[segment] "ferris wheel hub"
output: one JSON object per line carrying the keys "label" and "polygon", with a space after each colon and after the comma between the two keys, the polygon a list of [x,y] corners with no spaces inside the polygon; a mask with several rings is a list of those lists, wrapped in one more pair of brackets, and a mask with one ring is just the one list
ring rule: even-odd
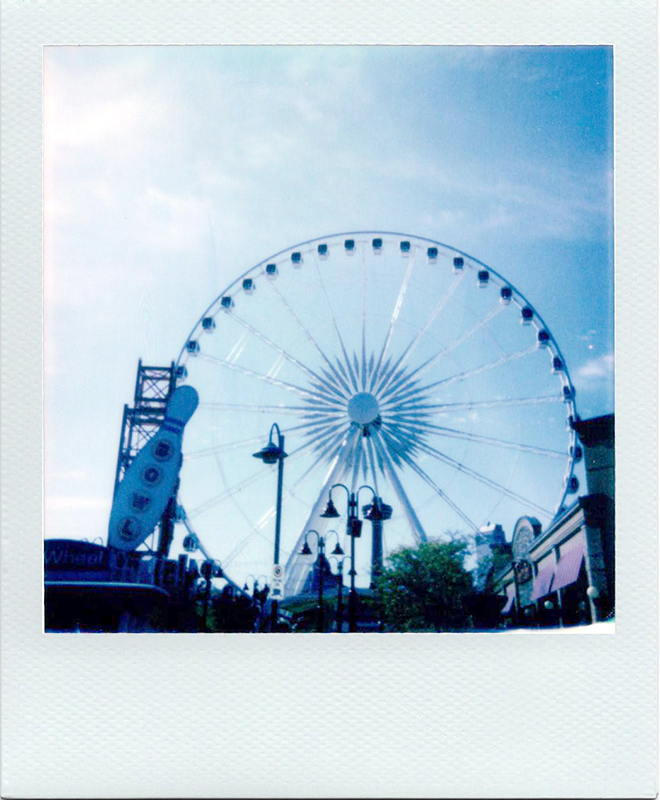
{"label": "ferris wheel hub", "polygon": [[348,412],[349,416],[352,421],[361,425],[366,425],[375,421],[379,417],[380,411],[379,405],[377,400],[371,393],[363,392],[355,395],[351,398],[348,404]]}

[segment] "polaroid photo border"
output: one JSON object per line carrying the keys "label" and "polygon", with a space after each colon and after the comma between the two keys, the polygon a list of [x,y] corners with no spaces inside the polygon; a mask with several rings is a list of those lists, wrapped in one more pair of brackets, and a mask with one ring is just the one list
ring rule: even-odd
{"label": "polaroid photo border", "polygon": [[[3,8],[3,245],[2,308],[3,444],[2,513],[3,696],[2,793],[8,796],[446,796],[654,796],[657,791],[656,702],[657,583],[656,442],[657,333],[656,132],[649,109],[657,108],[654,4],[604,2],[443,4],[435,10],[411,5],[404,16],[398,4],[273,4],[266,14],[259,4],[142,4],[138,14],[119,3],[24,6],[10,0]],[[42,48],[47,45],[114,44],[603,44],[614,46],[615,95],[617,522],[617,627],[612,636],[397,635],[385,637],[104,636],[68,637],[43,635],[42,622],[43,371],[42,178]],[[117,767],[102,768],[110,751]]]}

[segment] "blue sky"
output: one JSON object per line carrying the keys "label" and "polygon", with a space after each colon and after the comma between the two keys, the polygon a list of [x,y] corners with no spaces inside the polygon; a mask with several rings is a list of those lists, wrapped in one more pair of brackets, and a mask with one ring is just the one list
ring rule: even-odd
{"label": "blue sky", "polygon": [[501,273],[533,303],[558,341],[569,365],[582,418],[613,412],[612,52],[606,47],[55,47],[44,50],[46,536],[106,537],[123,406],[131,402],[137,361],[164,365],[175,359],[197,319],[222,289],[263,258],[303,240],[345,230],[394,230],[439,240],[468,253]]}

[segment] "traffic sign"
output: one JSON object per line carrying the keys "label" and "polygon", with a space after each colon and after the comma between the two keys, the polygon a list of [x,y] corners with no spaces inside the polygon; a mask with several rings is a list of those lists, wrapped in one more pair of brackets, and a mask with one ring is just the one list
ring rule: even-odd
{"label": "traffic sign", "polygon": [[271,599],[282,599],[283,595],[284,573],[284,566],[277,564],[273,566],[272,575]]}

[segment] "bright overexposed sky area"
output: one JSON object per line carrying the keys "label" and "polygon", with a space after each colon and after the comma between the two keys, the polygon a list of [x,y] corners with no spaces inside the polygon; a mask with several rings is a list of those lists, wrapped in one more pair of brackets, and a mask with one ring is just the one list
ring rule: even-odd
{"label": "bright overexposed sky area", "polygon": [[565,356],[577,394],[577,410],[583,419],[614,411],[612,49],[607,47],[298,47],[115,47],[46,47],[44,49],[44,185],[46,537],[106,538],[124,404],[132,402],[137,362],[164,366],[175,360],[200,315],[231,282],[265,257],[302,241],[337,232],[359,230],[398,231],[445,242],[492,267],[522,292],[542,315]]}

